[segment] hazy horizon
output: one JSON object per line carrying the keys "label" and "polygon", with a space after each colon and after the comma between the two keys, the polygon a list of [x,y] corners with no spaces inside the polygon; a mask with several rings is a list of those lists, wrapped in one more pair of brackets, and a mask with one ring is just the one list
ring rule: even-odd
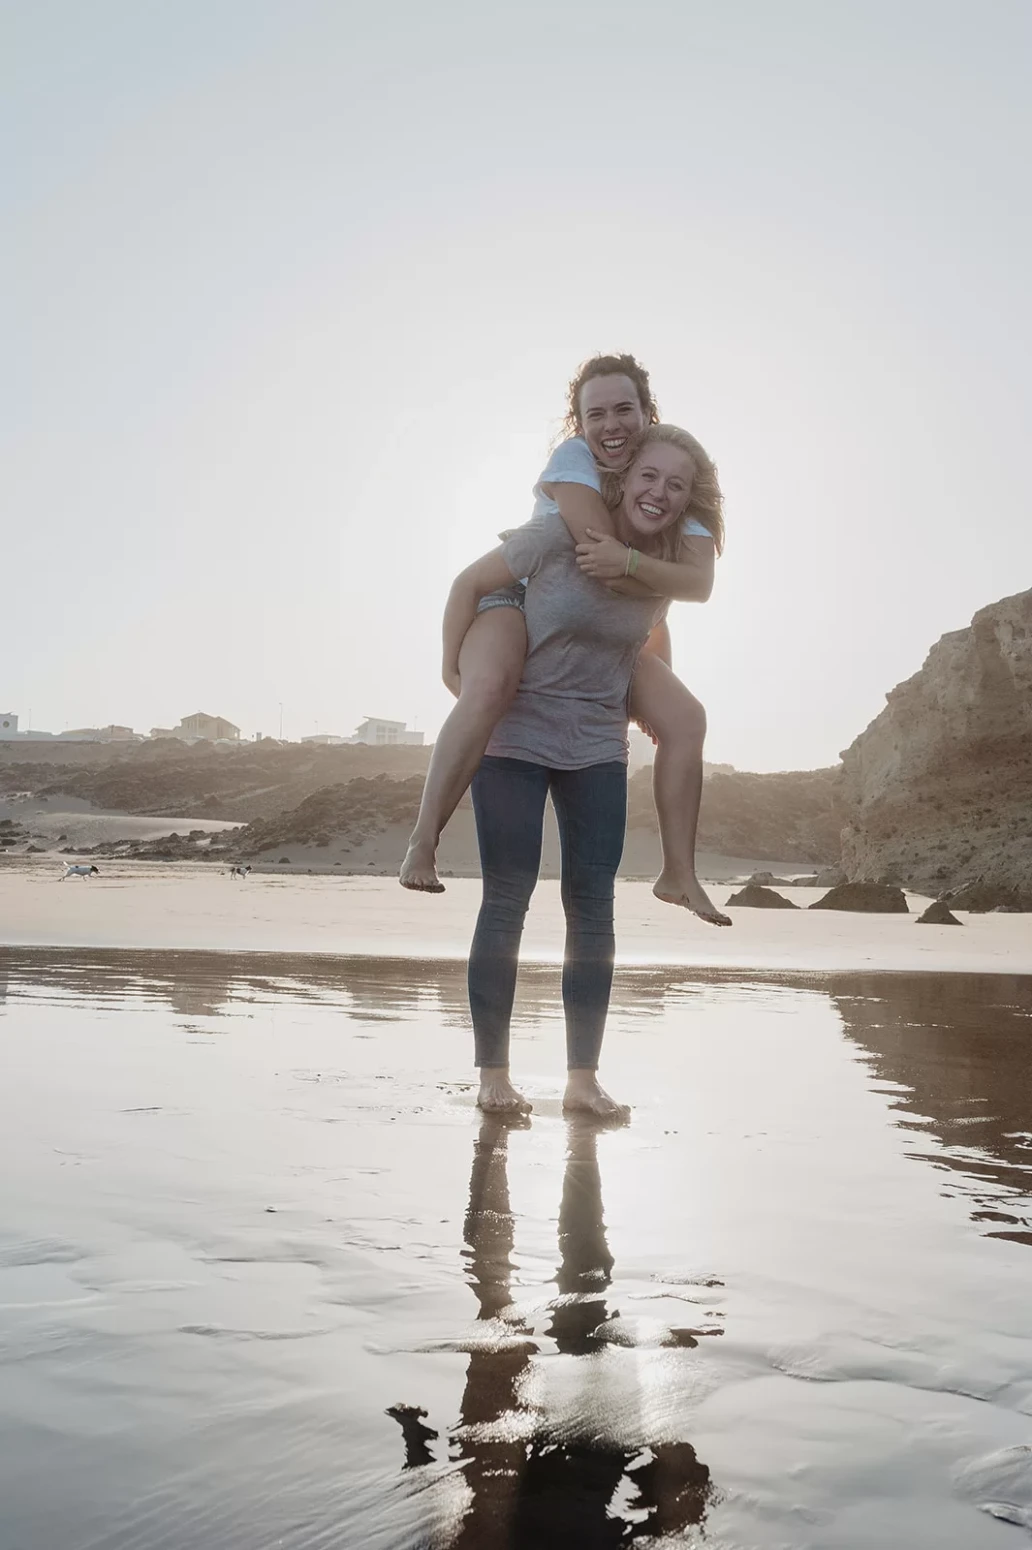
{"label": "hazy horizon", "polygon": [[994,3],[689,3],[399,6],[371,14],[351,4],[225,0],[220,5],[2,4],[5,145],[5,580],[0,622],[0,708],[50,730],[121,722],[145,732],[203,708],[253,732],[286,736],[350,732],[367,714],[403,720],[433,736],[451,702],[439,679],[439,620],[451,576],[525,516],[577,362],[599,350],[632,350],[649,367],[664,417],[688,425],[718,461],[726,496],[728,543],[710,604],[671,610],[676,668],[709,708],[708,759],[753,770],[832,764],[944,632],[966,626],[976,610],[1032,584],[1031,480],[1024,448],[1029,406],[1029,70],[1032,12],[1015,0]]}

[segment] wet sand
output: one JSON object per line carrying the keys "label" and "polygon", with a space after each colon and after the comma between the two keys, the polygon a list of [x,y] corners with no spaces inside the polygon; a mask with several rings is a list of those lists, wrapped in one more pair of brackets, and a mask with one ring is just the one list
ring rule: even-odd
{"label": "wet sand", "polygon": [[[465,956],[481,898],[478,880],[451,879],[443,896],[418,896],[401,889],[394,878],[252,875],[244,883],[231,881],[224,868],[194,864],[101,863],[100,877],[62,882],[57,862],[41,860],[27,864],[5,863],[0,871],[0,943],[13,946],[94,946],[390,956],[406,959]],[[1032,917],[1025,915],[962,915],[963,927],[919,926],[914,921],[928,900],[912,897],[910,916],[736,909],[732,929],[717,929],[653,898],[648,882],[617,881],[617,951],[622,962],[724,967],[832,971],[859,969],[1032,973]],[[543,880],[534,894],[523,954],[532,961],[555,961],[562,947],[563,923],[558,883]],[[784,889],[785,896],[804,906],[821,897],[824,890]],[[725,884],[712,887],[714,900],[722,905],[733,888]]]}
{"label": "wet sand", "polygon": [[561,1119],[562,1034],[554,966],[529,967],[522,979],[513,1060],[538,1109],[527,1129],[481,1120],[464,1079],[469,1047],[461,962],[12,948],[0,951],[0,1543],[7,1550],[394,1550],[678,1544],[721,1550],[984,1550],[1027,1543],[1032,1525],[1032,1066],[1032,979],[1012,974],[790,974],[626,966],[618,972],[604,1075],[636,1108],[628,1130],[601,1131]]}

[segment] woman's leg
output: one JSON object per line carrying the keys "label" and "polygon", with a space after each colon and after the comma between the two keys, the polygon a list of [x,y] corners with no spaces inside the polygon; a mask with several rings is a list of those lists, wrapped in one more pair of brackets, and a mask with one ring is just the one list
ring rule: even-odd
{"label": "woman's leg", "polygon": [[613,762],[574,771],[551,771],[550,786],[559,826],[562,857],[562,897],[567,923],[562,985],[567,1035],[568,1082],[563,1107],[582,1110],[604,1119],[627,1119],[630,1110],[611,1099],[598,1084],[597,1070],[609,1004],[615,952],[614,913],[615,876],[622,853],[626,820],[626,764]]}
{"label": "woman's leg", "polygon": [[436,871],[436,851],[442,831],[470,783],[496,724],[502,718],[518,688],[526,653],[526,629],[522,609],[512,606],[495,606],[479,614],[464,638],[459,659],[461,690],[458,701],[441,728],[432,753],[417,819],[400,873],[402,887],[434,893],[445,891]]}
{"label": "woman's leg", "polygon": [[663,869],[652,890],[663,901],[687,908],[714,925],[732,925],[731,919],[715,906],[695,875],[695,848],[703,779],[703,748],[707,720],[704,708],[658,656],[645,652],[640,658],[632,683],[630,703],[631,715],[647,724],[658,740],[653,770],[653,789],[663,853]]}
{"label": "woman's leg", "polygon": [[489,1112],[528,1111],[530,1104],[514,1089],[509,1078],[509,1038],[520,945],[526,912],[537,880],[540,863],[544,807],[548,789],[548,772],[544,767],[524,761],[484,757],[473,781],[472,791],[483,877],[483,898],[468,961],[468,991],[475,1038],[475,1060],[480,1069],[479,1107]]}

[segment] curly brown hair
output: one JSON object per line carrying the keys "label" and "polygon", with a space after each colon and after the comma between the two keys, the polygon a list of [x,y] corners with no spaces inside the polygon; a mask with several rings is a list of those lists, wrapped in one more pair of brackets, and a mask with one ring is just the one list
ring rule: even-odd
{"label": "curly brown hair", "polygon": [[580,394],[585,384],[594,378],[613,375],[624,375],[633,382],[647,425],[659,424],[659,409],[651,390],[649,372],[630,354],[607,355],[599,354],[582,364],[568,386],[567,407],[562,427],[562,439],[582,435],[583,429],[580,418]]}

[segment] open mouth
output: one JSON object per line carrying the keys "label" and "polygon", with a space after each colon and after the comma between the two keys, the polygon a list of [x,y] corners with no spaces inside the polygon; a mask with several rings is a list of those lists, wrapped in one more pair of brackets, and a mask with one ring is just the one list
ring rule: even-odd
{"label": "open mouth", "polygon": [[624,437],[622,438],[613,438],[603,439],[601,443],[603,449],[609,456],[615,456],[622,452],[626,447],[628,443],[628,438]]}
{"label": "open mouth", "polygon": [[649,521],[655,522],[664,518],[665,512],[659,507],[649,502],[639,501],[638,508]]}

